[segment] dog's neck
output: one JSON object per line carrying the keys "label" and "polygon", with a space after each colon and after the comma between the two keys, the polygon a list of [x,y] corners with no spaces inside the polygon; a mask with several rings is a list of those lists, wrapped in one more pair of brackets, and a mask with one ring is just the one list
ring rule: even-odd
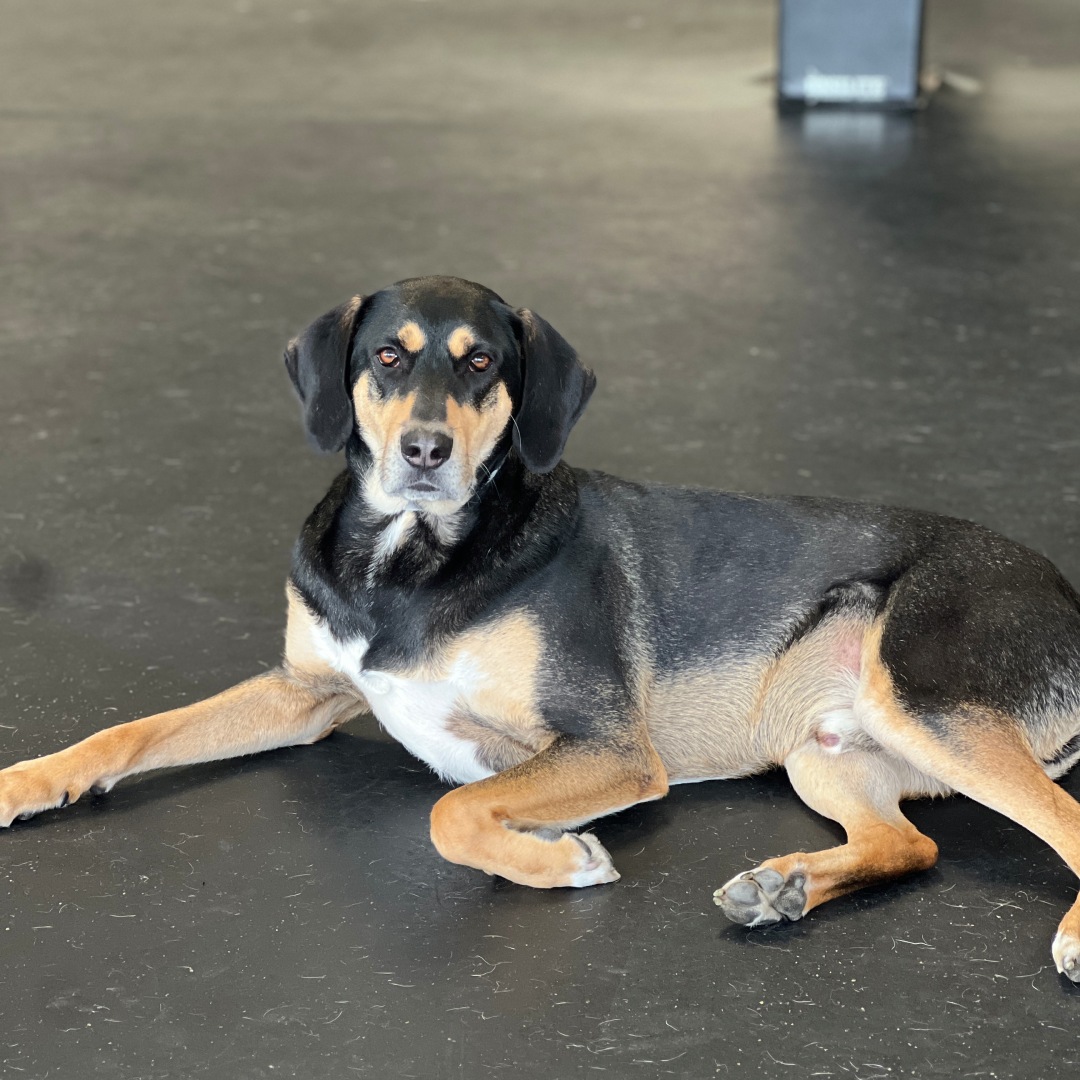
{"label": "dog's neck", "polygon": [[306,522],[294,552],[292,579],[309,605],[341,641],[362,635],[387,654],[403,663],[418,640],[431,641],[463,627],[525,583],[553,559],[574,529],[579,507],[578,475],[563,463],[544,476],[529,472],[515,450],[510,451],[490,482],[480,484],[453,522],[454,536],[448,533],[448,523],[401,515],[374,516],[363,492],[370,459],[364,450],[350,453],[347,468]]}

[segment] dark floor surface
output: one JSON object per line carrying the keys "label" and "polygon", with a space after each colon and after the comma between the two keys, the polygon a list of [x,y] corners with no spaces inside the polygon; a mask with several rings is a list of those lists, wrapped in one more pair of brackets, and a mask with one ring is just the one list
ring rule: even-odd
{"label": "dark floor surface", "polygon": [[[601,385],[570,445],[570,460],[640,478],[901,502],[979,519],[1046,553],[1080,583],[1080,122],[1080,11],[1073,0],[957,0],[933,5],[926,46],[931,63],[983,80],[979,95],[946,90],[915,120],[829,113],[778,120],[771,101],[773,6],[763,0],[371,2],[10,0],[0,44],[0,754],[6,763],[48,751],[105,725],[203,696],[276,662],[283,628],[283,582],[292,538],[336,466],[309,453],[280,361],[282,343],[311,317],[350,295],[414,273],[448,272],[478,279],[550,318],[596,367]],[[832,904],[787,929],[748,933],[722,921],[711,890],[763,856],[833,844],[837,830],[801,807],[782,776],[687,787],[600,825],[623,881],[583,892],[532,892],[438,860],[427,839],[427,812],[443,786],[366,719],[316,747],[151,776],[0,835],[0,1078],[452,1077],[1053,1077],[1080,1070],[1080,993],[1055,975],[1048,944],[1077,884],[1053,852],[1005,819],[963,800],[911,806],[911,817],[942,846],[934,872]]]}

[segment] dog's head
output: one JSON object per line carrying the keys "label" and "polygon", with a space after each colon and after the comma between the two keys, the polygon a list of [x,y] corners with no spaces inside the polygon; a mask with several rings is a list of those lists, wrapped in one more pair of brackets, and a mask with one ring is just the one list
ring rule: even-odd
{"label": "dog's head", "polygon": [[318,448],[330,452],[341,450],[355,430],[372,456],[367,476],[367,499],[388,514],[411,508],[441,515],[460,508],[513,444],[528,470],[544,474],[560,461],[567,437],[596,385],[593,374],[582,365],[573,349],[545,320],[526,309],[512,309],[497,294],[479,285],[449,276],[409,279],[367,297],[358,297],[324,314],[288,345],[285,355],[287,370],[303,403],[306,428]]}

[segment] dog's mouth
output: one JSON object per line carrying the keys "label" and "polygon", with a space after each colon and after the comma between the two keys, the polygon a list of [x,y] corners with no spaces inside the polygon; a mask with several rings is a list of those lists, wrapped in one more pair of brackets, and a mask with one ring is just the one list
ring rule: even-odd
{"label": "dog's mouth", "polygon": [[460,492],[456,485],[439,484],[432,479],[418,477],[410,479],[391,488],[384,489],[391,499],[400,500],[405,506],[423,510],[427,513],[439,514],[456,511],[468,496],[468,492]]}
{"label": "dog's mouth", "polygon": [[369,470],[365,479],[365,498],[371,507],[384,515],[396,514],[408,510],[417,510],[428,516],[443,516],[456,513],[469,498],[474,486],[465,482],[451,461],[437,470],[412,470],[403,467],[403,463],[392,462],[388,465],[377,465]]}

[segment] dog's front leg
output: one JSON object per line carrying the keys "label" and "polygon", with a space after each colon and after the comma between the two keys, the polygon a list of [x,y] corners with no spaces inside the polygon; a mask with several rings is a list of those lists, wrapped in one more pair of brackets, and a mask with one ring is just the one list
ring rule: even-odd
{"label": "dog's front leg", "polygon": [[564,735],[527,762],[494,776],[453,790],[437,802],[431,816],[431,838],[442,857],[526,885],[541,888],[586,886],[614,881],[619,878],[606,851],[592,834],[569,831],[593,819],[641,802],[662,797],[668,790],[666,771],[643,729],[638,735],[622,737],[617,744]]}
{"label": "dog's front leg", "polygon": [[0,828],[10,825],[13,820],[76,801],[86,790],[106,791],[124,776],[157,768],[222,759],[279,747],[314,742],[365,708],[363,701],[338,678],[311,676],[286,668],[270,671],[198,703],[102,730],[73,746],[40,758],[24,761],[0,771]]}
{"label": "dog's front leg", "polygon": [[331,733],[335,727],[369,709],[355,685],[329,667],[311,643],[317,623],[293,586],[287,588],[289,609],[283,665],[200,702],[102,730],[73,746],[40,758],[24,761],[0,771],[0,827],[6,827],[15,819],[72,803],[88,790],[107,791],[122,777],[158,768],[218,760],[285,746],[311,743]]}

